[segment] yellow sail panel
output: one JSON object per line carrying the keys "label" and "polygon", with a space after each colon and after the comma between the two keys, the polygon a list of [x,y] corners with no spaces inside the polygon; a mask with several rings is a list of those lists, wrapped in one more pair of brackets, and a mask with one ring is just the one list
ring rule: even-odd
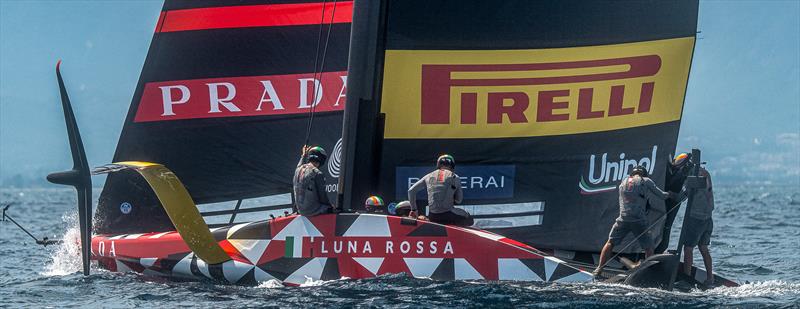
{"label": "yellow sail panel", "polygon": [[139,172],[151,187],[166,211],[175,228],[189,248],[201,259],[210,264],[216,264],[231,260],[230,256],[219,246],[208,227],[188,192],[175,174],[163,165],[148,162],[126,161],[115,164],[130,166]]}
{"label": "yellow sail panel", "polygon": [[609,45],[561,48],[513,50],[386,50],[381,111],[386,114],[385,138],[408,139],[417,138],[492,138],[548,136],[608,131],[663,123],[680,120],[695,37]]}

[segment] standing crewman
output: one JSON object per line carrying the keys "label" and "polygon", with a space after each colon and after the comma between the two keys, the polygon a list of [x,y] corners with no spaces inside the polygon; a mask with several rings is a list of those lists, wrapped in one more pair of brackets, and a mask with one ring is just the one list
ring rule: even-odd
{"label": "standing crewman", "polygon": [[[304,146],[302,152],[301,158],[297,166],[293,179],[294,206],[296,211],[301,215],[306,216],[314,216],[331,212],[332,206],[325,191],[325,176],[318,168],[324,164],[327,158],[327,154],[323,148],[318,146],[312,147]],[[304,159],[308,162],[304,164]]]}
{"label": "standing crewman", "polygon": [[674,197],[668,198],[665,202],[666,217],[662,233],[662,237],[661,241],[655,249],[656,254],[663,253],[669,246],[671,229],[677,214],[681,203],[677,196],[680,193],[692,167],[691,158],[691,154],[687,153],[679,153],[672,161],[667,164],[665,187],[665,191],[672,193]]}
{"label": "standing crewman", "polygon": [[[699,176],[705,177],[706,184],[706,188],[699,189],[695,189],[693,202],[687,217],[684,222],[683,235],[684,274],[691,276],[691,272],[693,260],[693,250],[696,245],[702,256],[707,276],[704,285],[709,287],[714,285],[714,277],[713,273],[712,260],[709,249],[710,240],[713,229],[712,213],[715,207],[712,183],[709,172],[704,167],[699,166]],[[681,201],[687,197],[688,189],[684,187],[680,195]]]}
{"label": "standing crewman", "polygon": [[623,180],[619,187],[619,215],[611,229],[608,240],[602,249],[598,266],[593,273],[595,277],[600,275],[612,251],[613,247],[621,243],[628,233],[633,233],[637,238],[639,243],[645,250],[645,256],[648,257],[653,254],[653,245],[651,235],[647,230],[649,225],[646,213],[646,207],[648,198],[658,198],[663,200],[668,198],[671,194],[665,192],[658,188],[654,182],[650,179],[647,169],[641,165],[634,168],[627,179]]}
{"label": "standing crewman", "polygon": [[470,226],[474,224],[474,220],[470,214],[462,209],[453,207],[455,203],[460,203],[463,199],[463,192],[460,177],[453,172],[455,168],[455,159],[450,155],[446,154],[440,156],[437,160],[437,169],[423,177],[408,189],[408,198],[411,205],[411,211],[409,215],[414,218],[417,218],[417,203],[416,198],[419,191],[426,187],[427,191],[429,213],[428,217],[432,221],[437,223],[464,226]]}

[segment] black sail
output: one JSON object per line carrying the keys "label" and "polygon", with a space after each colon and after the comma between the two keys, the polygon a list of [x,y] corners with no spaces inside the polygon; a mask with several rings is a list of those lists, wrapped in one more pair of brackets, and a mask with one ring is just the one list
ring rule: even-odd
{"label": "black sail", "polygon": [[[352,1],[263,0],[259,1],[168,1],[163,7],[114,157],[114,161],[145,161],[163,164],[178,176],[197,204],[243,199],[291,192],[292,175],[308,130],[310,113],[313,105],[314,119],[308,143],[322,146],[332,151],[340,137],[344,103]],[[171,227],[161,207],[155,203],[145,183],[126,173],[110,174],[100,199],[97,218],[99,232],[151,231]],[[133,204],[129,214],[120,213],[122,203]],[[322,89],[315,94],[315,83]],[[330,170],[329,174],[338,175],[338,170]]]}
{"label": "black sail", "polygon": [[[519,1],[380,1],[358,2],[354,9],[349,92],[350,103],[345,113],[345,171],[341,199],[348,205],[356,206],[372,192],[381,192],[389,200],[404,200],[410,183],[434,168],[434,160],[443,152],[454,155],[465,192],[464,208],[476,215],[478,226],[539,247],[581,251],[599,251],[618,212],[616,186],[634,165],[646,165],[657,184],[663,188],[666,165],[675,149],[696,34],[698,2],[690,1]],[[651,221],[664,213],[663,201],[651,201]]]}

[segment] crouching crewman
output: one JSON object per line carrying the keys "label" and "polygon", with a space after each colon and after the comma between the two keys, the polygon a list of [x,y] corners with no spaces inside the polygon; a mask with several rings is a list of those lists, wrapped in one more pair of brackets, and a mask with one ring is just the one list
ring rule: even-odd
{"label": "crouching crewman", "polygon": [[446,154],[441,156],[437,159],[437,169],[423,177],[408,189],[408,198],[411,205],[410,217],[417,218],[417,205],[416,201],[417,193],[424,188],[427,190],[429,213],[428,218],[435,223],[463,226],[470,226],[474,224],[474,220],[470,214],[462,209],[453,207],[455,203],[460,203],[463,199],[463,191],[461,185],[461,181],[458,175],[454,173],[455,165],[454,158],[450,155]]}

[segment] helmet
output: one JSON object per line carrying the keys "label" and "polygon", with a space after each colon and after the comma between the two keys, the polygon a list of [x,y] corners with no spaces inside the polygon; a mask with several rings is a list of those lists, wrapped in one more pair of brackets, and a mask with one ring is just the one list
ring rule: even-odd
{"label": "helmet", "polygon": [[380,212],[384,205],[384,202],[382,198],[378,196],[371,196],[365,200],[365,208],[367,212]]}
{"label": "helmet", "polygon": [[643,177],[649,177],[649,173],[647,169],[643,166],[642,165],[638,165],[632,169],[630,173],[630,176],[639,175]]}
{"label": "helmet", "polygon": [[328,157],[326,152],[322,147],[318,146],[315,146],[309,149],[308,149],[306,154],[309,162],[316,162],[321,165],[324,165]]}
{"label": "helmet", "polygon": [[391,203],[387,208],[389,214],[400,216],[406,216],[410,213],[411,209],[411,206],[409,201],[401,201],[401,202],[394,204],[396,203]]}
{"label": "helmet", "polygon": [[448,154],[444,154],[437,158],[437,168],[448,167],[451,169],[455,169],[455,162],[454,157]]}
{"label": "helmet", "polygon": [[679,167],[681,167],[685,165],[690,162],[691,156],[691,154],[687,153],[679,153],[679,154],[675,156],[672,162],[671,161],[672,166]]}

